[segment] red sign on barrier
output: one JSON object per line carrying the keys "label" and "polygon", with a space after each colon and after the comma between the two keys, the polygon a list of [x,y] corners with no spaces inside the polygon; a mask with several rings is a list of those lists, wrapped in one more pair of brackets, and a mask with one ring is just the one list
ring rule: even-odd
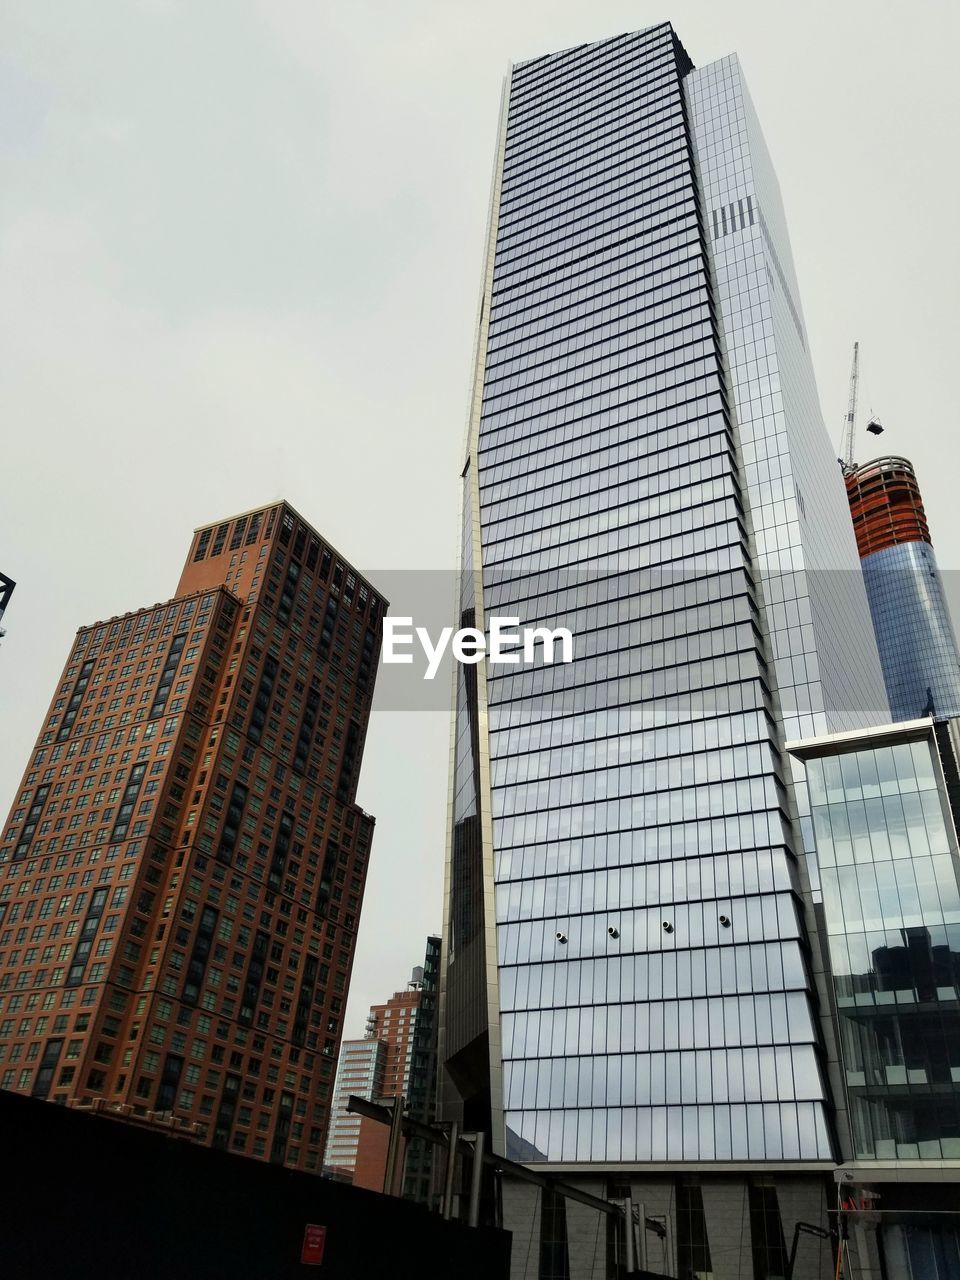
{"label": "red sign on barrier", "polygon": [[325,1246],[326,1226],[307,1223],[304,1230],[304,1236],[301,1255],[301,1263],[308,1265],[318,1265],[322,1264]]}

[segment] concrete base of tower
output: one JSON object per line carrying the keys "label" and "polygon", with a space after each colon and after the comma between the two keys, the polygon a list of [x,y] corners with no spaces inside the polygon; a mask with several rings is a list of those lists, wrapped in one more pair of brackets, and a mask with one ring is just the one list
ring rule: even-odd
{"label": "concrete base of tower", "polygon": [[[950,1280],[960,1276],[960,1168],[943,1161],[936,1168],[922,1169],[898,1165],[810,1171],[752,1169],[724,1172],[688,1168],[678,1172],[564,1170],[557,1179],[597,1198],[622,1204],[628,1195],[634,1208],[634,1260],[637,1271],[684,1280],[833,1280],[839,1269],[845,1280]],[[511,1280],[620,1280],[626,1273],[627,1252],[623,1217],[607,1215],[554,1192],[504,1177],[502,1185],[503,1226],[513,1234]]]}
{"label": "concrete base of tower", "polygon": [[[830,1235],[836,1221],[836,1188],[828,1172],[800,1173],[700,1173],[692,1169],[679,1174],[631,1171],[581,1176],[571,1170],[558,1176],[565,1182],[602,1199],[621,1202],[629,1195],[634,1208],[635,1234],[633,1254],[637,1270],[684,1280],[746,1280],[751,1277],[782,1277],[790,1274],[790,1260],[796,1238],[792,1280],[833,1280],[837,1247]],[[623,1219],[606,1215],[553,1192],[503,1178],[503,1226],[513,1232],[511,1280],[605,1280],[625,1274],[627,1251]]]}

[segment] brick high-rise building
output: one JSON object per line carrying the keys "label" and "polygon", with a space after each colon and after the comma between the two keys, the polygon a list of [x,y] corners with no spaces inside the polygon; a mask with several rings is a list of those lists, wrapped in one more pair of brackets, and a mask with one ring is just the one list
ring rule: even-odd
{"label": "brick high-rise building", "polygon": [[[370,1007],[367,1023],[367,1034],[384,1043],[383,1073],[380,1094],[381,1099],[403,1097],[407,1108],[410,1091],[415,1038],[423,995],[423,966],[416,966],[406,989],[394,993],[388,1001]],[[385,1177],[387,1168],[389,1131],[382,1125],[368,1118],[362,1118],[359,1131],[356,1162],[353,1175],[353,1185],[375,1190],[385,1189]],[[406,1163],[406,1141],[401,1148],[399,1167],[404,1170]],[[400,1174],[390,1193],[400,1194],[402,1178]]]}
{"label": "brick high-rise building", "polygon": [[408,1094],[415,1030],[422,994],[423,970],[418,966],[405,990],[396,992],[384,1003],[371,1006],[367,1020],[367,1034],[387,1043],[382,1092],[387,1098]]}
{"label": "brick high-rise building", "polygon": [[169,1116],[207,1144],[319,1171],[374,821],[354,801],[373,691],[385,602],[290,506],[283,502],[196,530],[174,599],[79,630],[0,841],[0,1086],[71,1105],[102,1105],[135,1117]]}

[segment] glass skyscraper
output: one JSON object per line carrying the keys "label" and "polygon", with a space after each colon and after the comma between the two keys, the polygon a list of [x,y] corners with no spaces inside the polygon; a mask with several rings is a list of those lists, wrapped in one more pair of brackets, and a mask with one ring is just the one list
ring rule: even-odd
{"label": "glass skyscraper", "polygon": [[[495,614],[574,632],[572,665],[460,667],[456,699],[440,1029],[447,1113],[490,1133],[495,1152],[558,1171],[601,1194],[629,1185],[651,1215],[683,1201],[685,1229],[654,1236],[650,1268],[667,1271],[718,1250],[732,1216],[742,1228],[737,1246],[768,1274],[780,1274],[796,1223],[820,1215],[836,1144],[827,1079],[836,1054],[819,1009],[827,994],[811,934],[815,869],[806,865],[784,740],[887,720],[887,703],[841,477],[819,411],[779,191],[735,56],[696,71],[669,23],[513,66],[506,85],[491,206],[468,450],[463,473],[461,625],[482,627]],[[514,1210],[515,1256],[540,1232],[541,1259],[556,1259],[557,1214],[535,1203]],[[565,1210],[569,1266],[577,1247],[579,1206]],[[693,1169],[718,1174],[694,1185],[685,1180]]]}

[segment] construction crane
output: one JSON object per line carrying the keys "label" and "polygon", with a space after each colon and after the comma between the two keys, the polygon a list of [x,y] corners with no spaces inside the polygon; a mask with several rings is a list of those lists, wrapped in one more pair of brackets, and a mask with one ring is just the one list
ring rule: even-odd
{"label": "construction crane", "polygon": [[844,473],[848,474],[855,469],[854,451],[855,425],[858,399],[859,379],[859,342],[855,342],[854,346],[849,388],[848,406],[845,422],[842,455],[838,460]]}
{"label": "construction crane", "polygon": [[[843,452],[838,461],[845,476],[855,471],[857,466],[854,457],[856,416],[857,412],[859,384],[859,342],[855,342],[854,346],[849,388],[848,407],[844,425]],[[884,429],[876,417],[872,417],[865,428],[871,434],[879,436]]]}

